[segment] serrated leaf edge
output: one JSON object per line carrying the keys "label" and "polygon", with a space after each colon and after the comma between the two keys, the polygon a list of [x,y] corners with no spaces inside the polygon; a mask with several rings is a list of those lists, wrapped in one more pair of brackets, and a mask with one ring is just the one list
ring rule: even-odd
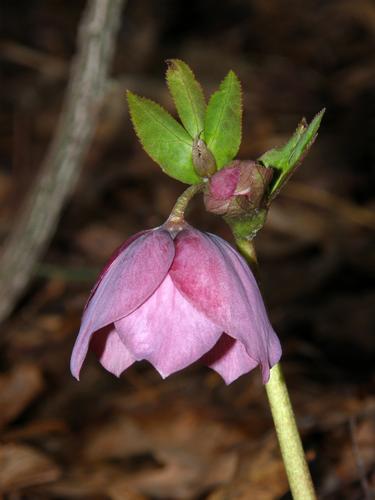
{"label": "serrated leaf edge", "polygon": [[[290,177],[294,174],[297,169],[302,163],[318,136],[318,131],[323,117],[326,110],[326,108],[324,108],[314,116],[309,125],[308,126],[304,117],[298,125],[296,132],[300,126],[303,130],[301,135],[296,144],[302,139],[303,135],[315,120],[319,117],[319,120],[317,120],[317,128],[315,133],[310,140],[306,145],[302,154],[294,165],[285,171],[286,170],[280,170],[280,175],[273,189],[270,194],[267,204],[269,205],[279,193]],[[288,158],[288,163],[292,156],[293,151]]]}
{"label": "serrated leaf edge", "polygon": [[[240,114],[242,119],[242,110],[243,110],[242,103],[242,88],[241,83],[239,79],[233,70],[230,70],[221,82],[220,81],[219,89],[212,94],[209,100],[207,107],[208,108],[212,99],[221,92],[223,87],[226,80],[229,76],[234,77],[233,83],[234,82],[238,83],[239,87],[240,95]],[[241,143],[242,137],[242,120],[240,122],[240,133],[239,142],[237,147],[237,151],[234,153],[233,157],[235,156],[239,149]],[[215,136],[220,123],[223,112],[224,107],[223,105],[221,113],[220,120],[217,120],[217,124],[213,136]],[[207,145],[211,150],[212,144],[212,140],[209,145],[207,141]],[[227,93],[229,94],[229,89]]]}
{"label": "serrated leaf edge", "polygon": [[[141,138],[138,136],[137,127],[134,120],[130,102],[129,100],[129,96],[134,97],[140,101],[148,103],[156,107],[170,117],[180,129],[182,133],[186,135],[188,140],[179,138],[173,130],[171,130],[158,120],[155,120],[165,129],[170,133],[175,136],[178,142],[183,142],[188,145],[192,145],[192,140],[190,140],[190,136],[185,129],[166,109],[156,102],[152,100],[136,94],[130,91],[127,91],[128,102],[129,106],[130,116],[135,130],[137,134],[137,136],[142,144]],[[153,115],[146,110],[146,114],[147,114],[155,119]]]}
{"label": "serrated leaf edge", "polygon": [[[186,67],[191,74],[203,99],[204,104],[206,109],[207,105],[203,89],[199,81],[197,80],[193,71],[188,64],[180,59],[171,59],[166,61],[168,63],[172,63],[175,61],[181,63],[186,66]],[[182,80],[190,101],[192,105],[192,109],[194,109],[194,116],[196,124],[196,128],[199,129],[198,116],[198,111],[195,106],[194,100],[191,95],[189,88],[189,86],[185,84],[185,81],[183,77],[183,73],[181,73],[181,80]],[[178,113],[179,113],[177,105],[176,100],[173,94],[170,83],[168,78],[168,74],[173,71],[173,67],[169,66],[166,71],[166,79],[167,85]],[[195,139],[189,132],[184,125],[185,129],[190,136]],[[180,118],[181,118],[180,114],[179,114]]]}
{"label": "serrated leaf edge", "polygon": [[[173,116],[164,108],[159,104],[152,100],[136,94],[129,90],[126,91],[126,96],[128,104],[130,117],[132,122],[135,133],[142,147],[146,153],[162,170],[167,175],[180,181],[186,183],[191,184],[192,182],[184,180],[180,178],[171,175],[159,161],[153,155],[148,152],[140,135],[138,131],[138,128],[133,117],[132,106],[129,99],[134,97],[138,100],[145,102],[148,102],[165,112],[180,127],[182,132],[186,135],[189,140],[187,141],[180,140],[172,130],[172,134],[178,139],[178,142],[184,142],[191,147],[193,141],[191,140],[190,136],[181,124],[175,120]],[[196,182],[200,182],[200,178],[197,175],[193,173],[196,177]]]}

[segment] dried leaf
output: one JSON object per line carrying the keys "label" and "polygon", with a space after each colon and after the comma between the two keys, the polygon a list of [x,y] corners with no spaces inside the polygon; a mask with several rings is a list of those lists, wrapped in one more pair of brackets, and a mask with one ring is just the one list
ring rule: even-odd
{"label": "dried leaf", "polygon": [[55,463],[42,453],[28,446],[16,444],[4,444],[0,446],[0,492],[5,492],[25,487],[37,485],[56,480],[60,475],[60,470]]}
{"label": "dried leaf", "polygon": [[28,405],[40,394],[43,389],[44,385],[41,372],[35,365],[27,364],[21,364],[14,367],[11,371],[0,376],[0,427],[17,418]]}

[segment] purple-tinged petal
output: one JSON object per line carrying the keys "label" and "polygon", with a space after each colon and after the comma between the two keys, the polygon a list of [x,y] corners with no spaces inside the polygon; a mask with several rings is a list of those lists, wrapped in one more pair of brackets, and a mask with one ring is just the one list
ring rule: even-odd
{"label": "purple-tinged petal", "polygon": [[163,377],[180,370],[201,358],[203,354],[210,350],[220,337],[222,333],[222,329],[191,305],[175,287],[168,274],[164,281],[151,297],[140,307],[131,314],[114,323],[116,329],[124,343],[137,360],[145,359],[152,363]]}
{"label": "purple-tinged petal", "polygon": [[272,178],[274,169],[265,167],[253,161],[234,160],[227,166],[215,173],[210,179],[204,191],[204,202],[207,210],[215,214],[231,216],[237,217],[243,215],[249,215],[250,211],[255,210],[263,206],[263,201]]}
{"label": "purple-tinged petal", "polygon": [[211,178],[209,184],[210,195],[214,198],[218,200],[225,200],[229,198],[234,195],[239,180],[240,174],[240,170],[236,167],[226,167],[215,174]]}
{"label": "purple-tinged petal", "polygon": [[178,289],[194,306],[222,328],[229,335],[239,340],[244,346],[249,356],[262,365],[263,382],[269,379],[269,369],[281,353],[281,349],[277,337],[270,324],[258,286],[255,279],[245,261],[228,243],[216,236],[202,233],[191,228],[180,232],[175,239],[176,254],[170,271],[170,275]]}
{"label": "purple-tinged petal", "polygon": [[71,372],[78,379],[80,370],[86,355],[92,334],[96,331],[131,313],[150,297],[164,279],[174,258],[174,243],[169,233],[160,228],[141,235],[122,250],[115,259],[101,276],[82,317],[81,328],[74,346],[71,361]]}
{"label": "purple-tinged petal", "polygon": [[245,348],[242,343],[227,335],[223,334],[217,343],[207,354],[202,357],[201,361],[221,375],[227,385],[231,383],[242,375],[249,372],[258,365],[258,361],[255,360],[248,355]]}
{"label": "purple-tinged petal", "polygon": [[94,333],[90,343],[90,348],[97,356],[100,362],[104,368],[113,374],[119,377],[123,371],[136,361],[134,357],[122,342],[115,329],[113,324],[112,324]]}
{"label": "purple-tinged petal", "polygon": [[[269,332],[269,347],[268,351],[269,359],[269,364],[271,368],[279,362],[281,358],[282,354],[282,350],[280,342],[278,337],[274,330],[272,329],[273,330]],[[267,380],[267,382],[269,378],[269,374]]]}
{"label": "purple-tinged petal", "polygon": [[240,173],[239,169],[228,167],[221,170],[212,176],[206,189],[204,195],[204,202],[207,210],[218,215],[226,213],[233,197],[234,196]]}
{"label": "purple-tinged petal", "polygon": [[132,243],[141,236],[150,232],[152,230],[146,230],[137,233],[130,237],[117,248],[115,250],[110,257],[101,271],[99,275],[95,284],[90,292],[89,296],[85,305],[84,310],[85,311],[89,304],[98,287],[110,266],[125,249]]}
{"label": "purple-tinged petal", "polygon": [[253,320],[246,331],[241,330],[237,330],[234,336],[243,343],[248,354],[253,357],[253,352],[251,342],[254,335],[259,335],[261,352],[260,361],[261,365],[263,382],[268,382],[270,374],[270,368],[280,360],[282,352],[280,342],[269,320],[261,294],[255,278],[244,258],[228,243],[220,237],[212,234],[207,234],[218,247],[222,249],[223,254],[230,260],[239,278],[246,293],[248,304],[252,306],[252,316]]}

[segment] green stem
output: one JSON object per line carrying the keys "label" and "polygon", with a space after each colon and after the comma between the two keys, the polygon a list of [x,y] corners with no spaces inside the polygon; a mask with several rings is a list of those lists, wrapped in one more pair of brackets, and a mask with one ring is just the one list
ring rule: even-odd
{"label": "green stem", "polygon": [[274,422],[283,459],[292,495],[294,500],[316,500],[316,495],[302,445],[287,387],[279,362],[271,369],[271,373],[269,381],[265,386]]}
{"label": "green stem", "polygon": [[166,223],[164,224],[176,224],[184,222],[184,214],[187,207],[192,198],[199,192],[203,189],[204,185],[202,182],[201,184],[191,185],[180,195],[175,204]]}
{"label": "green stem", "polygon": [[259,283],[259,267],[256,253],[254,245],[250,239],[242,238],[236,238],[236,244],[238,249],[248,263],[258,283]]}
{"label": "green stem", "polygon": [[[270,378],[268,382],[265,386],[273,419],[292,495],[294,500],[313,500],[317,499],[314,488],[304,452],[295,417],[285,381],[282,372],[280,364],[276,364],[271,370]],[[253,243],[249,240],[244,238],[236,240],[238,248],[249,264],[253,271],[257,271],[258,265],[256,254]]]}

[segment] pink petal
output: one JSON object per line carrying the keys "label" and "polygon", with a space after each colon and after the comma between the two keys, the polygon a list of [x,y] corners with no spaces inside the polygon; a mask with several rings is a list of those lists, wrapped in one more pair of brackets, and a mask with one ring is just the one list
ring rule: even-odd
{"label": "pink petal", "polygon": [[164,281],[151,297],[140,307],[131,314],[115,323],[116,329],[124,343],[137,360],[145,359],[152,363],[163,377],[182,369],[201,358],[203,354],[210,350],[222,334],[222,329],[193,307],[180,293],[173,284],[168,274]]}
{"label": "pink petal", "polygon": [[71,360],[71,372],[78,379],[80,370],[86,355],[92,334],[96,331],[131,313],[150,297],[166,276],[174,257],[174,248],[173,241],[169,233],[163,229],[156,229],[141,235],[124,248],[101,276],[83,315],[80,331],[73,349]]}
{"label": "pink petal", "polygon": [[115,329],[113,324],[112,324],[94,333],[91,340],[90,348],[97,356],[100,362],[104,368],[113,374],[119,377],[123,371],[129,367],[135,360],[135,359],[122,342]]}
{"label": "pink petal", "polygon": [[107,271],[111,265],[124,250],[132,243],[141,236],[150,232],[151,231],[142,231],[137,233],[129,238],[116,249],[112,254],[101,271],[94,286],[91,291],[86,303],[84,310],[88,307],[89,303],[91,300]]}
{"label": "pink petal", "polygon": [[219,171],[211,177],[209,184],[209,190],[210,196],[219,200],[225,200],[231,197],[235,192],[240,175],[240,169],[236,166],[232,167],[227,167]]}
{"label": "pink petal", "polygon": [[226,384],[230,384],[239,377],[255,368],[259,363],[248,355],[245,348],[242,343],[225,334],[223,334],[217,343],[207,354],[202,357],[201,361],[221,375]]}
{"label": "pink petal", "polygon": [[262,365],[263,380],[267,381],[269,377],[269,369],[281,355],[281,348],[277,337],[270,324],[258,286],[255,279],[245,261],[228,243],[216,236],[202,233],[194,229],[190,228],[179,233],[175,240],[176,254],[170,271],[170,275],[177,287],[186,298],[199,310],[231,336],[239,340],[244,346],[249,356]]}
{"label": "pink petal", "polygon": [[[253,316],[255,320],[251,326],[255,332],[259,333],[262,340],[262,346],[265,350],[266,354],[261,356],[262,379],[264,383],[268,382],[270,374],[270,368],[280,361],[282,351],[279,339],[270,323],[260,291],[254,276],[244,258],[230,245],[226,241],[215,235],[209,234],[210,238],[225,251],[232,263],[246,291],[248,300],[253,306]],[[242,333],[236,337],[243,343],[249,355],[252,356],[248,340]]]}

